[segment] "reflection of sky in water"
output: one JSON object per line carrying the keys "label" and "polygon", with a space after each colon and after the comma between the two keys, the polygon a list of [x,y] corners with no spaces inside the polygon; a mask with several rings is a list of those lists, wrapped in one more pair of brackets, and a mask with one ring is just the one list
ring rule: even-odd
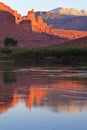
{"label": "reflection of sky in water", "polygon": [[14,110],[14,108],[9,110],[8,113],[4,113],[0,118],[0,129],[3,128],[3,130],[7,130],[7,127],[10,130],[16,130],[14,129],[19,130],[19,129],[22,130],[26,130],[24,129],[29,130],[29,129],[32,130],[52,130],[54,129],[59,130],[59,129],[63,130],[67,129],[68,130],[86,130],[87,128],[87,112],[82,112],[70,113],[72,114],[68,113],[56,113],[52,112],[45,108],[41,108],[33,107],[32,110],[26,109],[27,108],[23,105],[25,104],[20,103]]}
{"label": "reflection of sky in water", "polygon": [[86,130],[87,128],[87,83],[86,70],[83,69],[85,68],[80,68],[80,70],[75,68],[71,69],[64,68],[52,70],[47,68],[44,69],[40,68],[30,68],[28,69],[18,69],[12,70],[12,71],[8,69],[0,72],[0,130],[31,130]]}

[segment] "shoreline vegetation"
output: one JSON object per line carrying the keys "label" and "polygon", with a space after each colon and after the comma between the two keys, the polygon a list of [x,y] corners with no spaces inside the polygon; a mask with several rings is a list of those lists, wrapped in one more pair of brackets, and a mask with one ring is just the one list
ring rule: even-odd
{"label": "shoreline vegetation", "polygon": [[42,48],[19,48],[15,47],[17,48],[7,47],[2,47],[4,48],[0,48],[0,62],[12,62],[21,63],[30,64],[28,63],[33,64],[45,64],[43,65],[48,64],[73,64],[71,65],[80,64],[87,64],[87,48],[77,47],[70,47],[60,48],[56,47]]}

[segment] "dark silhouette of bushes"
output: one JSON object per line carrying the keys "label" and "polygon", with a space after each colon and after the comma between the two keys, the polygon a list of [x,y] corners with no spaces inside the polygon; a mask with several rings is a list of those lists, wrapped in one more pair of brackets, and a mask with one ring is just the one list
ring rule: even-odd
{"label": "dark silhouette of bushes", "polygon": [[11,46],[15,47],[16,45],[17,47],[18,41],[13,38],[9,37],[6,37],[4,41],[4,46],[6,47]]}
{"label": "dark silhouette of bushes", "polygon": [[87,48],[37,48],[35,49],[22,49],[18,51],[15,53],[13,53],[12,57],[17,61],[24,61],[36,63],[39,62],[39,63],[43,62],[46,63],[44,62],[48,63],[46,62],[51,63],[74,63],[72,64],[77,63],[86,62],[87,60]]}

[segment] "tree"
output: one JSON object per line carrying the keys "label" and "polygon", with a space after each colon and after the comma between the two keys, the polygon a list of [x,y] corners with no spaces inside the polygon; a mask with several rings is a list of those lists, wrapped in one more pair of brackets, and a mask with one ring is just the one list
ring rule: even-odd
{"label": "tree", "polygon": [[4,41],[4,45],[5,47],[9,46],[13,46],[13,47],[17,46],[18,41],[13,38],[9,37],[6,37]]}

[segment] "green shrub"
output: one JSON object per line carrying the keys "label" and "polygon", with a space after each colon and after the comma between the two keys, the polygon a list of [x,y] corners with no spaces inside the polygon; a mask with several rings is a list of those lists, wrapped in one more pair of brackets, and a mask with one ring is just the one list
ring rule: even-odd
{"label": "green shrub", "polygon": [[18,41],[13,38],[9,37],[6,37],[4,41],[4,45],[5,47],[10,46],[14,46],[12,47],[17,46]]}

